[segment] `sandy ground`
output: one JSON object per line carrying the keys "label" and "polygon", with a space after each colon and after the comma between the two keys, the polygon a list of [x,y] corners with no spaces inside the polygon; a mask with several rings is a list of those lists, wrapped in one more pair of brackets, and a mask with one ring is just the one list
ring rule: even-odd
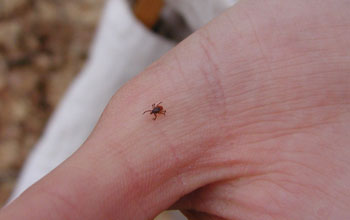
{"label": "sandy ground", "polygon": [[72,80],[82,67],[87,57],[90,44],[100,17],[104,1],[86,0],[49,0],[0,0],[0,207],[2,206],[10,194],[13,188],[22,165],[29,152],[40,136],[47,120]]}

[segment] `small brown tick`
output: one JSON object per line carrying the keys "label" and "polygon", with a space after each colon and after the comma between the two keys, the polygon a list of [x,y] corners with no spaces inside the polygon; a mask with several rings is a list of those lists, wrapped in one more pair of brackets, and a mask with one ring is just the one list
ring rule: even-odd
{"label": "small brown tick", "polygon": [[166,112],[167,111],[162,108],[164,107],[160,105],[163,102],[158,103],[157,105],[153,104],[152,105],[152,110],[148,110],[143,113],[144,115],[146,112],[150,112],[150,114],[154,114],[154,116],[153,120],[156,120],[157,118],[157,114],[161,114],[165,115]]}

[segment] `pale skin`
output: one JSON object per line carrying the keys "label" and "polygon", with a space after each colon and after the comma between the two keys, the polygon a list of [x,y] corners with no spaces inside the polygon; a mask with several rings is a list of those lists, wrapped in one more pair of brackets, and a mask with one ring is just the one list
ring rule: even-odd
{"label": "pale skin", "polygon": [[[92,134],[79,150],[60,166],[24,193],[19,199],[0,211],[0,220],[75,219],[97,220],[114,219],[130,219],[147,220],[153,218],[162,211],[171,208],[181,209],[192,219],[350,219],[350,69],[350,5],[348,0],[268,0],[244,0],[192,35],[117,92],[110,102]],[[151,103],[162,100],[168,112],[167,117],[161,117],[154,121],[142,113]]]}

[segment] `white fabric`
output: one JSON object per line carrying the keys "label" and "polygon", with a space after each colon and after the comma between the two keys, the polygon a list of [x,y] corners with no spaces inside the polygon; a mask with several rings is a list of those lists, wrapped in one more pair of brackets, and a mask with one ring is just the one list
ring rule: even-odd
{"label": "white fabric", "polygon": [[197,30],[219,14],[227,8],[239,1],[237,0],[166,0],[167,4],[172,8],[180,13],[185,19],[188,24],[193,30]]}
{"label": "white fabric", "polygon": [[[91,52],[90,58],[82,71],[71,86],[50,121],[41,139],[34,148],[23,169],[11,199],[15,198],[27,188],[52,170],[73,153],[85,140],[91,132],[104,108],[111,97],[125,82],[140,72],[167,51],[174,47],[175,43],[158,36],[146,29],[134,18],[125,0],[109,0],[106,5],[102,19]],[[167,6],[175,10],[183,16],[193,31],[202,26],[226,8],[232,5],[238,0],[167,0]],[[162,219],[182,219],[176,216]]]}

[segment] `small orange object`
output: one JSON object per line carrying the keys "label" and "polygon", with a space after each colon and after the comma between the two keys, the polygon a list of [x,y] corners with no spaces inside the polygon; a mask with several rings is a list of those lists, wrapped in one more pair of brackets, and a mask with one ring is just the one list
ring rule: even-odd
{"label": "small orange object", "polygon": [[147,27],[151,29],[157,22],[159,19],[161,12],[162,9],[164,5],[164,0],[136,0],[133,5],[133,10],[136,18],[137,18]]}
{"label": "small orange object", "polygon": [[165,115],[166,111],[167,110],[164,110],[163,106],[159,105],[163,102],[159,102],[161,103],[156,104],[158,105],[152,104],[152,110],[148,110],[143,113],[144,115],[146,112],[150,112],[150,114],[154,114],[155,117],[152,119],[155,120],[157,119],[157,114],[161,114]]}

